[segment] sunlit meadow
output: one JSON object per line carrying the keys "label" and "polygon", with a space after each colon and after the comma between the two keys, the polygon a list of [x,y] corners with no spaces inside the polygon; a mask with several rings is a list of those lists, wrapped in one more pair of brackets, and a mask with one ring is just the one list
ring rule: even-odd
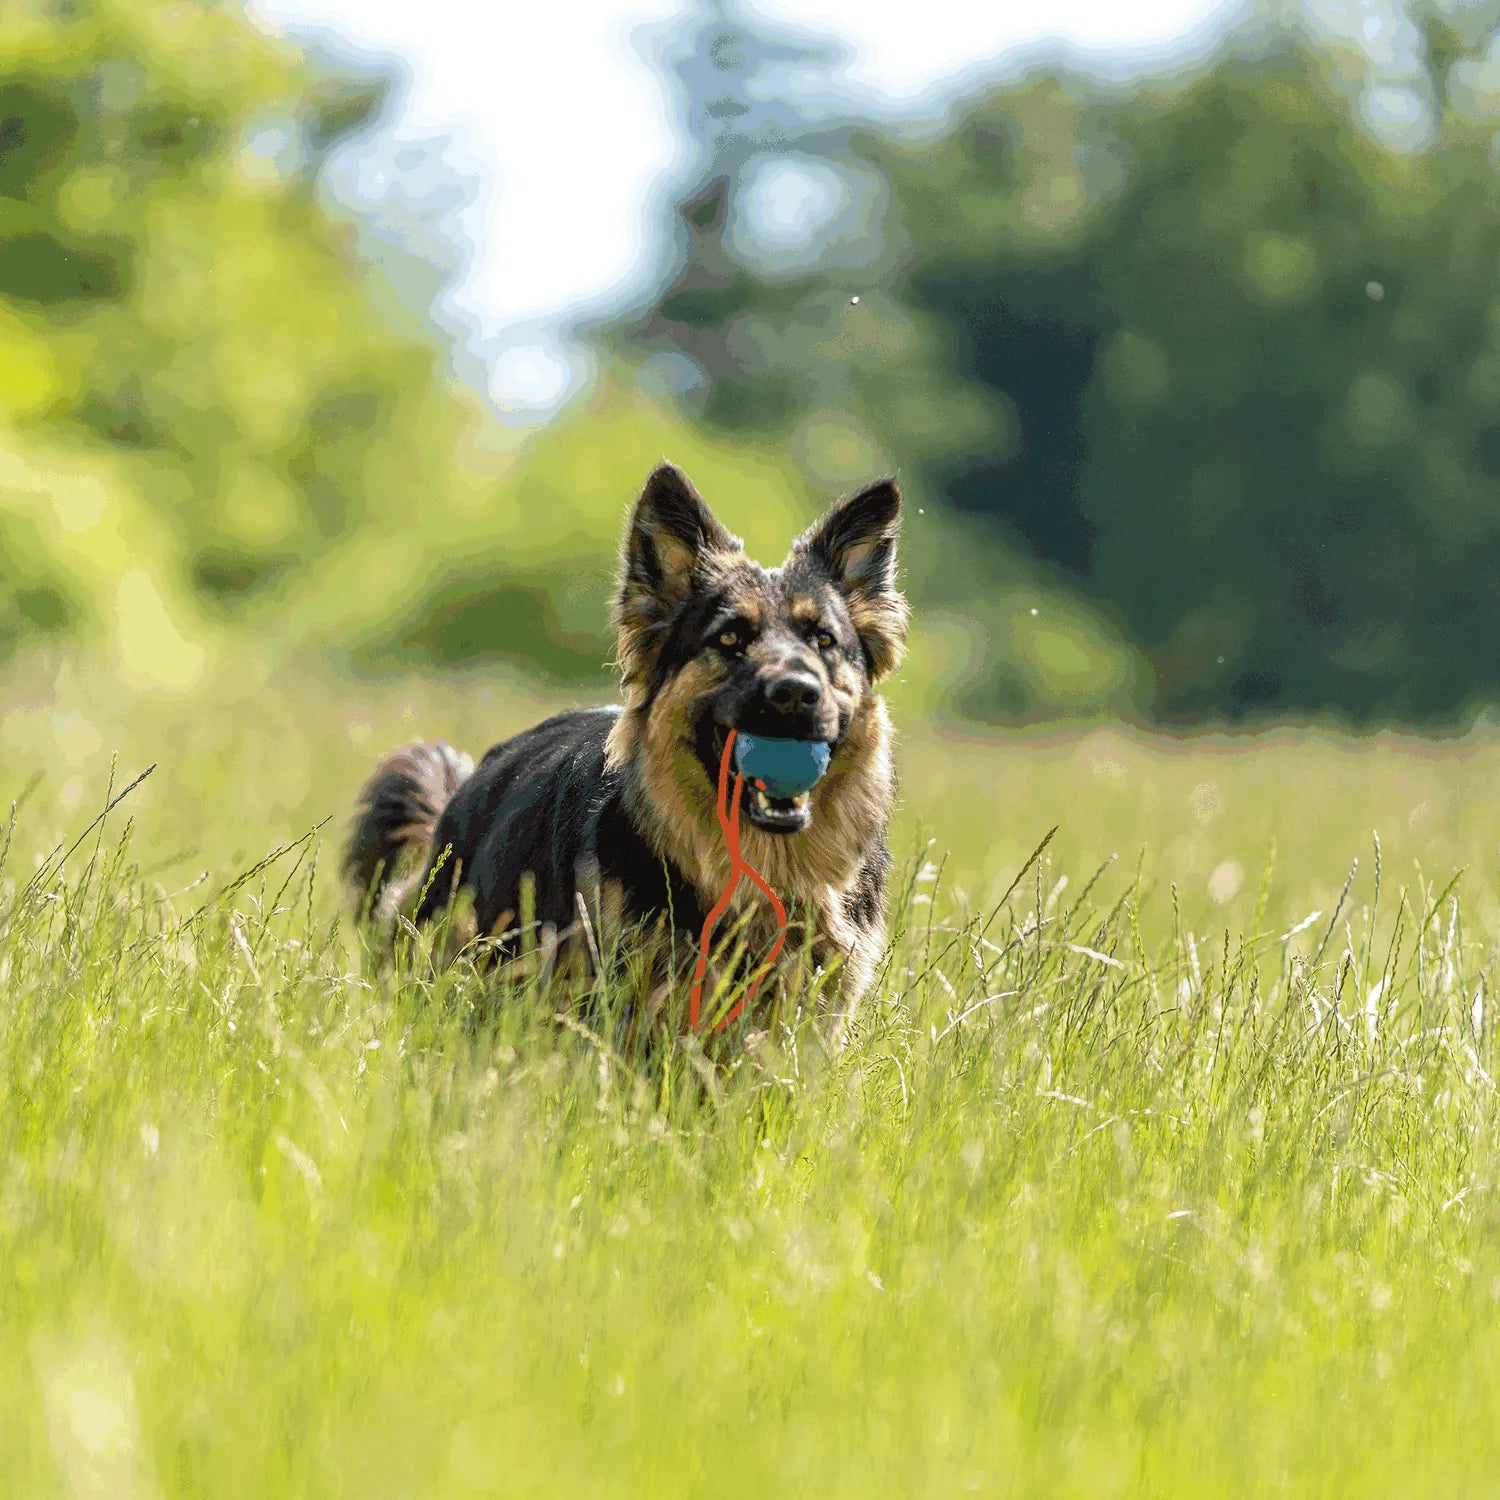
{"label": "sunlit meadow", "polygon": [[[6,1494],[101,1496],[1490,1494],[1500,1461],[1500,1250],[1496,1250],[1495,963],[1500,934],[1500,740],[1154,739],[1111,729],[959,740],[907,717],[892,951],[849,1049],[831,1057],[805,1029],[712,1074],[679,1048],[638,1067],[528,995],[461,972],[378,974],[362,956],[336,891],[337,842],[358,781],[377,753],[408,736],[441,733],[476,751],[548,705],[503,679],[365,684],[248,661],[183,695],[128,695],[108,673],[36,659],[9,675],[0,704],[0,851],[0,1450]],[[153,764],[101,824],[96,814]]]}

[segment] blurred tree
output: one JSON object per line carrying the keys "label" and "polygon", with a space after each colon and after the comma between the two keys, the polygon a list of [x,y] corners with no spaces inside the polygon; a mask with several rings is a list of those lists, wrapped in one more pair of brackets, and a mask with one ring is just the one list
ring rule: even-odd
{"label": "blurred tree", "polygon": [[[780,436],[810,469],[842,439],[871,449],[973,523],[966,549],[943,537],[923,585],[932,604],[957,615],[968,607],[987,633],[965,703],[987,717],[1029,707],[1015,671],[1016,634],[992,630],[985,591],[1014,594],[1022,555],[1076,597],[1074,627],[1106,648],[1110,621],[1149,656],[1153,710],[1164,720],[1334,710],[1359,718],[1445,719],[1500,688],[1500,662],[1487,643],[1500,627],[1500,204],[1492,143],[1500,77],[1473,16],[1445,30],[1435,6],[1417,17],[1435,123],[1427,149],[1391,152],[1351,117],[1347,76],[1293,36],[1175,83],[1108,90],[1065,75],[1029,79],[971,103],[939,138],[908,144],[897,130],[855,130],[833,170],[878,173],[888,196],[875,253],[862,268],[818,262],[789,274],[746,252],[735,222],[749,211],[746,170],[710,171],[682,208],[691,248],[681,272],[645,316],[614,336],[625,348],[689,356],[707,384],[697,397],[706,421],[727,433]],[[1110,693],[1131,688],[1129,670],[1107,676]]]}
{"label": "blurred tree", "polygon": [[252,29],[234,8],[193,0],[23,0],[0,9],[0,326],[7,352],[0,370],[0,461],[9,471],[0,499],[0,650],[32,631],[103,624],[141,671],[170,679],[188,671],[204,615],[234,619],[254,596],[363,525],[397,525],[418,495],[440,504],[462,481],[452,453],[477,404],[446,388],[431,340],[415,328],[395,331],[353,250],[353,231],[321,201],[316,179],[328,152],[367,123],[383,101],[387,80],[340,76]]}

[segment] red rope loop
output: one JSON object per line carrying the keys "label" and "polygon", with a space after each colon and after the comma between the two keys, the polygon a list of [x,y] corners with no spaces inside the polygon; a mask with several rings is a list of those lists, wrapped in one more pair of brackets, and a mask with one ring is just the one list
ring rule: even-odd
{"label": "red rope loop", "polygon": [[702,989],[710,954],[712,929],[728,909],[742,874],[748,876],[770,902],[780,927],[769,953],[742,997],[713,1029],[721,1030],[731,1023],[756,996],[762,983],[779,955],[787,934],[787,915],[782,901],[762,876],[744,858],[741,850],[739,820],[744,777],[736,770],[732,800],[727,789],[733,747],[737,737],[737,731],[730,731],[723,750],[718,782],[717,813],[730,857],[730,875],[723,893],[704,921],[690,1002],[690,1025],[696,1029],[700,1023]]}

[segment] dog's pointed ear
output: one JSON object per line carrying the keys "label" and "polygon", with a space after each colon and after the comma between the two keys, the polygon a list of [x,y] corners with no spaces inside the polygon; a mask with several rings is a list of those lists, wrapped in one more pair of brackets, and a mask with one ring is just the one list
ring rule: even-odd
{"label": "dog's pointed ear", "polygon": [[621,619],[655,615],[680,603],[689,594],[695,577],[709,555],[738,551],[741,544],[715,517],[682,470],[665,461],[652,470],[635,505],[624,539],[618,606]]}
{"label": "dog's pointed ear", "polygon": [[864,645],[873,679],[883,677],[897,665],[905,648],[908,608],[896,582],[897,546],[901,515],[901,495],[895,479],[884,479],[837,503],[826,516],[799,539],[795,546],[819,563],[845,597],[854,624]]}
{"label": "dog's pointed ear", "polygon": [[675,603],[685,598],[706,555],[739,550],[740,544],[715,517],[683,471],[664,461],[651,472],[637,501],[626,534],[622,564],[621,601],[629,594],[645,592],[653,603]]}
{"label": "dog's pointed ear", "polygon": [[742,544],[717,519],[682,470],[664,460],[651,472],[637,501],[625,533],[614,622],[620,635],[620,657],[628,683],[636,673],[641,655],[654,639],[655,632],[687,598],[711,558],[739,552]]}

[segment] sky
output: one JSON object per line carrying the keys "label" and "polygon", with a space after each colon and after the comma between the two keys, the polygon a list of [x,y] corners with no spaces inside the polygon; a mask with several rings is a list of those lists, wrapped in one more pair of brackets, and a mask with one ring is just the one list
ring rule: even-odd
{"label": "sky", "polygon": [[[447,164],[473,181],[473,199],[454,211],[473,252],[445,300],[454,326],[467,325],[483,379],[501,412],[537,417],[553,409],[587,378],[588,355],[566,335],[574,318],[629,304],[647,295],[664,269],[664,195],[689,160],[667,84],[648,62],[641,28],[662,27],[689,14],[686,0],[355,0],[249,0],[251,15],[266,29],[293,35],[328,33],[361,52],[398,59],[409,84],[390,128],[345,174],[361,197],[377,198],[389,186],[401,143],[447,136]],[[1247,0],[1058,0],[1047,6],[962,0],[753,0],[756,14],[843,40],[852,50],[839,82],[856,106],[887,118],[939,116],[946,102],[1039,49],[1066,47],[1074,60],[1108,75],[1148,71],[1208,50],[1225,25],[1244,11]],[[816,192],[786,200],[816,215]],[[587,205],[587,229],[580,233],[580,203]]]}

